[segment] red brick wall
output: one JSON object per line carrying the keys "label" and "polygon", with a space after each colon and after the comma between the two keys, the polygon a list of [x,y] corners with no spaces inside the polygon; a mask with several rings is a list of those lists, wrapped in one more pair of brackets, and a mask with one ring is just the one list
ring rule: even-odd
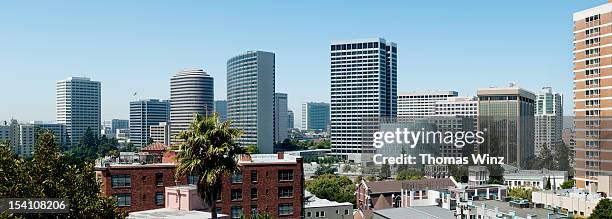
{"label": "red brick wall", "polygon": [[[250,164],[241,167],[243,178],[243,183],[232,184],[231,180],[228,176],[223,184],[222,201],[218,202],[216,207],[220,207],[223,214],[231,215],[231,208],[234,206],[241,206],[246,219],[251,217],[251,206],[256,205],[259,213],[268,213],[272,215],[276,218],[301,218],[303,203],[302,205],[303,196],[304,180],[302,160],[300,157],[297,165],[294,163],[280,164],[276,163],[272,164]],[[131,206],[121,208],[131,212],[161,208],[165,207],[163,205],[159,206],[155,204],[155,192],[164,192],[164,187],[175,185],[174,178],[175,166],[170,166],[142,165],[144,166],[130,165],[132,166],[97,169],[96,173],[102,184],[102,192],[104,195],[111,196],[115,194],[126,193],[131,193]],[[111,188],[111,175],[120,175],[123,174],[131,174],[131,187],[127,188]],[[293,203],[293,215],[283,216],[278,216],[278,205],[283,203]],[[293,198],[279,198],[278,192],[278,188],[285,186],[293,186]],[[279,181],[278,174],[278,170],[293,170],[293,181],[285,182]],[[231,189],[242,189],[242,201],[231,201]],[[157,186],[155,183],[155,173],[163,173],[164,177],[164,186]],[[258,174],[258,182],[251,182],[251,170],[257,170]],[[258,198],[255,200],[251,200],[251,188],[258,188]],[[187,184],[187,179],[182,178],[180,184]]]}
{"label": "red brick wall", "polygon": [[[139,211],[159,208],[163,208],[163,205],[156,205],[155,200],[155,196],[157,192],[164,192],[164,188],[167,186],[175,186],[175,181],[174,176],[175,170],[175,166],[163,166],[147,165],[139,166],[135,165],[130,167],[110,168],[97,172],[98,177],[102,176],[101,180],[102,184],[102,193],[107,196],[113,196],[114,194],[127,193],[131,194],[131,207],[120,207],[120,209],[130,211]],[[129,174],[131,179],[131,186],[124,188],[112,188],[111,179],[111,175],[121,175],[124,174]],[[163,186],[156,186],[156,173],[163,173]],[[181,184],[187,184],[187,179],[185,178],[181,180]]]}
{"label": "red brick wall", "polygon": [[[277,218],[301,218],[302,213],[303,187],[304,181],[302,159],[298,160],[299,165],[294,164],[250,165],[241,167],[243,178],[243,183],[232,184],[230,178],[226,179],[226,183],[223,184],[222,201],[217,203],[217,207],[221,207],[221,212],[231,216],[231,208],[234,206],[241,206],[246,219],[251,217],[251,206],[256,205],[259,213],[268,213]],[[293,215],[283,216],[278,216],[278,205],[284,203],[293,203]],[[289,182],[280,182],[278,176],[278,170],[293,170],[294,180]],[[279,198],[278,187],[293,186],[293,198]],[[231,201],[231,189],[242,189],[242,201]],[[251,182],[251,171],[255,169],[258,173],[258,182]],[[251,200],[251,188],[257,188],[259,197],[255,200]]]}

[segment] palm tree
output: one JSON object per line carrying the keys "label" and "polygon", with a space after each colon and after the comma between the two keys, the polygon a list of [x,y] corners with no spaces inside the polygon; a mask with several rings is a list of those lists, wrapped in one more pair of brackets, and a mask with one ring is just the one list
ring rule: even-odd
{"label": "palm tree", "polygon": [[198,192],[202,199],[208,206],[213,219],[217,219],[216,206],[216,201],[220,193],[223,180],[239,171],[237,160],[237,155],[244,153],[244,149],[234,142],[243,132],[239,130],[230,128],[230,122],[219,122],[217,113],[213,113],[212,116],[195,115],[189,129],[180,132],[178,136],[183,142],[178,145],[177,161],[179,163],[176,170],[176,175],[177,179],[182,178],[189,174],[194,176],[198,176],[198,180],[197,184]]}

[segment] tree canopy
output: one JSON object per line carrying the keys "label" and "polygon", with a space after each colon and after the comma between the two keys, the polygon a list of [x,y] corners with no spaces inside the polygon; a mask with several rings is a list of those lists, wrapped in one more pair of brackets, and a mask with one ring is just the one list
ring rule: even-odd
{"label": "tree canopy", "polygon": [[[118,211],[112,198],[102,196],[100,192],[100,184],[96,181],[93,162],[85,163],[81,165],[75,165],[68,161],[69,157],[61,154],[57,147],[53,134],[48,132],[38,135],[36,148],[32,160],[22,160],[11,152],[6,144],[0,144],[0,181],[0,198],[63,198],[68,200],[69,213],[55,214],[50,217],[65,218],[125,218],[126,214]],[[14,214],[0,213],[0,217],[50,218],[49,214]]]}
{"label": "tree canopy", "polygon": [[612,218],[612,200],[607,198],[605,199],[601,199],[598,203],[595,208],[592,212],[589,218],[592,219],[608,219]]}
{"label": "tree canopy", "polygon": [[355,204],[355,198],[354,194],[355,190],[355,185],[348,177],[344,176],[338,176],[329,174],[319,176],[312,180],[306,182],[306,190],[307,190],[319,198],[326,199],[331,201],[342,202],[349,202]]}

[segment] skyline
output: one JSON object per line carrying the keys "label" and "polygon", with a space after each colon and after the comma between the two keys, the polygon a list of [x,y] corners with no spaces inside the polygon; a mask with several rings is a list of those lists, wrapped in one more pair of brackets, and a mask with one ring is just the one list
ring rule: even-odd
{"label": "skyline", "polygon": [[[477,89],[492,86],[504,87],[510,82],[517,82],[519,86],[534,92],[547,85],[564,95],[564,110],[566,115],[572,114],[572,50],[571,43],[572,13],[601,4],[606,1],[572,2],[564,5],[553,1],[531,2],[527,1],[494,3],[484,1],[462,2],[424,2],[414,3],[394,2],[395,7],[384,8],[393,19],[380,21],[381,14],[353,13],[371,7],[364,2],[303,2],[299,3],[205,2],[174,3],[115,2],[119,7],[113,7],[99,3],[76,2],[67,6],[46,3],[10,2],[0,7],[0,22],[7,34],[0,34],[0,41],[11,42],[0,46],[0,72],[5,90],[19,91],[21,95],[5,95],[5,106],[0,109],[4,121],[12,117],[24,122],[32,120],[55,121],[55,82],[71,76],[83,76],[102,82],[102,120],[129,118],[129,102],[138,99],[169,99],[170,77],[183,69],[202,68],[215,78],[215,100],[226,99],[226,60],[247,50],[269,51],[276,53],[276,92],[288,94],[289,108],[301,119],[301,103],[306,102],[330,102],[329,46],[332,41],[381,37],[398,44],[398,92],[421,90],[457,90],[460,96],[475,95]],[[366,27],[376,25],[380,28],[362,28],[356,24]],[[440,13],[431,16],[432,9]],[[262,12],[248,17],[253,11]],[[431,83],[437,75],[439,79]],[[296,127],[302,122],[297,120]]]}

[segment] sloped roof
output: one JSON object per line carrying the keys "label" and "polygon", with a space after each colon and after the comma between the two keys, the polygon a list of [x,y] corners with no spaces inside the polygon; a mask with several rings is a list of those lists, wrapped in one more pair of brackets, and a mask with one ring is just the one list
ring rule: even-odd
{"label": "sloped roof", "polygon": [[157,142],[155,142],[141,149],[141,151],[164,151],[169,147],[164,144]]}

